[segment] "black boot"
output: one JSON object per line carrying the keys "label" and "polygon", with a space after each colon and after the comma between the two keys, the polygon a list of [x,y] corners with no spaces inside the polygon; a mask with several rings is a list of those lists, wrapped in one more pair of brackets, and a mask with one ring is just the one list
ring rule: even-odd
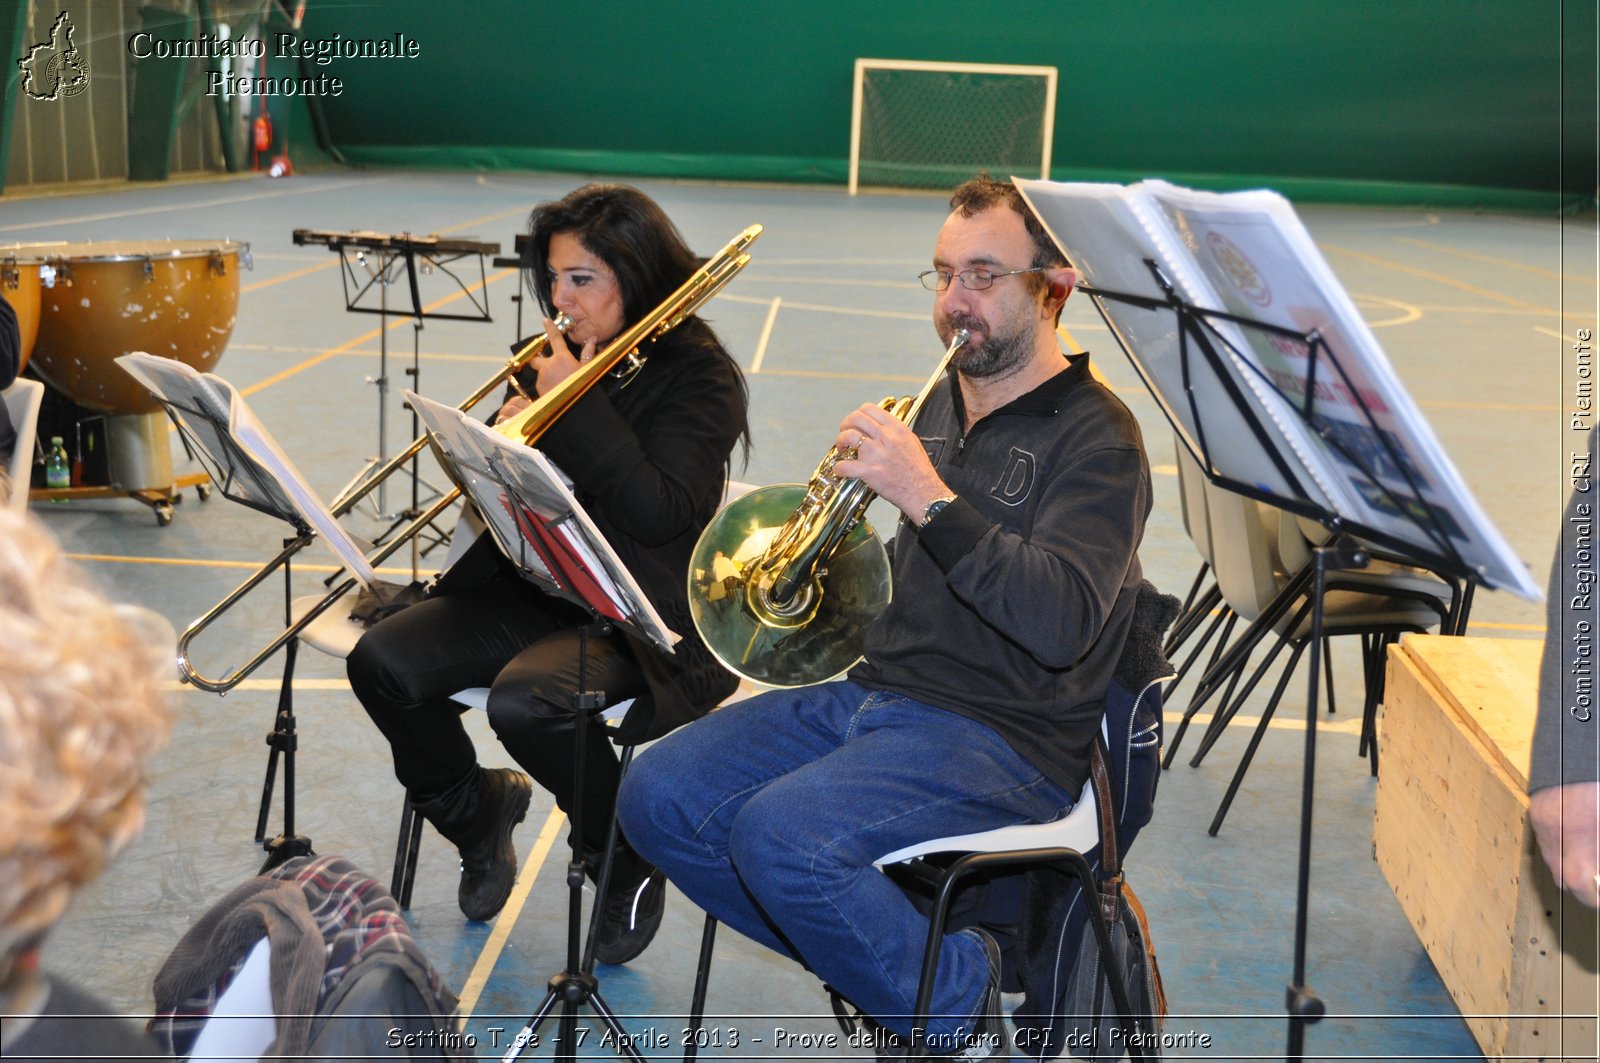
{"label": "black boot", "polygon": [[491,919],[503,908],[515,883],[518,866],[511,832],[524,819],[531,800],[531,781],[527,775],[511,769],[477,769],[440,796],[417,802],[415,807],[458,849],[461,859],[462,873],[458,890],[458,904],[465,917],[478,921]]}

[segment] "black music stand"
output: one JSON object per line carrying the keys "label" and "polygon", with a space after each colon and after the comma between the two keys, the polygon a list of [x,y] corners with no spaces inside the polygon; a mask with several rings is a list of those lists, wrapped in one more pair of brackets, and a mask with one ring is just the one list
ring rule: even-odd
{"label": "black music stand", "polygon": [[[426,319],[492,322],[487,296],[486,257],[498,254],[501,246],[496,242],[371,232],[334,232],[296,228],[291,235],[296,246],[313,244],[326,246],[340,255],[340,273],[347,312],[375,314],[385,320],[380,326],[380,369],[377,377],[369,380],[378,390],[379,430],[378,453],[342,492],[341,496],[387,461],[387,399],[390,388],[387,364],[387,317],[412,318],[413,353],[411,366],[405,370],[412,390],[420,389],[420,335]],[[428,308],[423,301],[421,276],[436,274],[449,279],[456,295],[465,298],[472,311],[465,313],[450,313]],[[421,508],[420,480],[414,461],[411,468],[412,490],[410,509],[390,514],[386,504],[386,483],[377,485],[376,516],[392,522],[380,542],[400,524],[416,517]],[[461,263],[475,261],[479,271],[478,281],[472,284],[459,268]],[[390,306],[389,289],[403,283],[404,305]],[[417,575],[418,553],[413,545],[413,579]],[[414,411],[411,430],[414,438],[420,431]],[[440,493],[429,484],[434,498]]]}
{"label": "black music stand", "polygon": [[582,847],[584,777],[589,726],[585,721],[608,704],[605,692],[586,689],[588,640],[622,627],[670,654],[674,637],[554,467],[541,452],[512,441],[455,409],[407,391],[404,395],[427,426],[447,470],[476,503],[498,545],[525,580],[588,611],[591,620],[580,628],[580,662],[572,703],[577,719],[574,730],[574,794],[569,815],[568,916],[566,965],[549,979],[544,997],[510,1043],[502,1060],[517,1059],[559,1002],[560,1008],[556,1058],[577,1059],[577,1007],[586,1005],[601,1019],[618,1051],[634,1063],[645,1063],[629,1034],[603,999],[594,970],[598,919],[606,902],[616,835],[614,823],[608,837],[587,938],[582,931],[582,892],[587,870]]}
{"label": "black music stand", "polygon": [[[1318,699],[1325,595],[1330,571],[1365,567],[1368,552],[1352,535],[1380,544],[1465,583],[1499,584],[1536,599],[1538,591],[1478,510],[1400,383],[1389,374],[1382,353],[1287,204],[1268,192],[1208,197],[1153,181],[1125,193],[1107,186],[1053,186],[1046,182],[1018,181],[1018,187],[1065,254],[1094,284],[1083,286],[1183,443],[1214,484],[1320,522],[1335,538],[1313,552],[1305,742],[1298,855],[1293,971],[1286,993],[1289,1060],[1302,1059],[1305,1028],[1325,1015],[1325,1004],[1305,982]],[[1245,249],[1228,237],[1230,202],[1253,215]],[[1263,309],[1259,316],[1225,311],[1220,290]],[[1283,272],[1268,279],[1260,275],[1248,251],[1272,258]],[[1305,304],[1288,306],[1268,285],[1297,286]],[[1289,327],[1281,319],[1324,321],[1320,327]],[[1265,358],[1259,338],[1283,359]],[[1298,374],[1283,371],[1298,360],[1305,364]]]}
{"label": "black music stand", "polygon": [[[292,607],[292,555],[320,534],[364,583],[375,580],[358,544],[340,528],[228,381],[173,360],[138,353],[119,357],[116,362],[150,389],[226,498],[286,522],[294,529],[276,563],[263,571],[255,583],[280,566],[284,574],[284,618],[286,629],[298,630]],[[289,637],[273,730],[265,739],[270,748],[254,839],[269,852],[263,872],[293,857],[312,854],[312,839],[295,831],[295,756],[298,744],[293,704],[293,681],[299,640]],[[280,759],[283,766],[283,831],[266,839],[266,827]],[[337,600],[331,595],[298,626],[303,627]],[[187,666],[187,643],[180,649],[179,666]],[[194,683],[196,676],[183,670],[180,677]],[[214,684],[199,683],[223,691]]]}

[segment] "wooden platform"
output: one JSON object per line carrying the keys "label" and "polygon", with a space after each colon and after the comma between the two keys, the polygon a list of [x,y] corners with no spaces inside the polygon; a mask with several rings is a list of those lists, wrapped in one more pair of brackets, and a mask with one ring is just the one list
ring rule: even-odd
{"label": "wooden platform", "polygon": [[1374,834],[1377,862],[1487,1057],[1595,1060],[1597,1047],[1596,913],[1558,891],[1537,853],[1527,814],[1526,788],[1535,715],[1540,642],[1408,635],[1390,654],[1382,730],[1384,758],[1379,778]]}

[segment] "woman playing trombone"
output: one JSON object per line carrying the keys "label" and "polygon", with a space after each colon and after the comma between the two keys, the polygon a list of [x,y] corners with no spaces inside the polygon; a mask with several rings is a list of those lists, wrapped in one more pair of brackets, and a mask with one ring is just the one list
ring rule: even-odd
{"label": "woman playing trombone", "polygon": [[[575,796],[572,693],[577,687],[580,634],[588,613],[523,581],[485,535],[440,580],[427,599],[380,622],[363,637],[347,662],[352,688],[391,746],[395,771],[417,808],[462,854],[459,906],[470,919],[491,919],[508,898],[518,868],[510,834],[530,804],[530,780],[516,770],[481,768],[451,693],[489,685],[488,716],[494,731],[513,758],[567,810]],[[586,686],[605,693],[607,704],[636,697],[617,737],[626,743],[652,739],[708,711],[738,685],[695,634],[683,585],[690,551],[720,502],[732,451],[741,438],[748,449],[747,396],[741,372],[709,325],[693,316],[642,351],[649,360],[631,375],[610,375],[583,395],[536,443],[574,482],[574,491],[670,628],[684,636],[672,658],[620,633],[588,639]],[[658,204],[633,187],[591,184],[536,208],[531,214],[528,278],[544,310],[548,349],[520,382],[528,395],[548,391],[673,292],[695,269],[698,261]],[[664,880],[623,841],[617,852],[596,954],[604,962],[623,963],[644,950],[661,919]],[[586,746],[582,844],[591,875],[597,875],[619,780],[618,757],[599,722],[590,718]],[[512,395],[498,415],[505,420],[529,401]],[[551,321],[559,312],[572,320],[564,338]]]}

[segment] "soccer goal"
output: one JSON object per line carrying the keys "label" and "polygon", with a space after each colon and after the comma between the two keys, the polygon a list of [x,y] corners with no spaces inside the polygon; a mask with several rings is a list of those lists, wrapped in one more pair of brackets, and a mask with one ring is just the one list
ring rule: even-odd
{"label": "soccer goal", "polygon": [[854,195],[861,186],[908,188],[949,188],[984,168],[1000,180],[1012,175],[1049,177],[1058,71],[1055,67],[936,62],[861,58],[855,61],[849,167],[849,194]]}

